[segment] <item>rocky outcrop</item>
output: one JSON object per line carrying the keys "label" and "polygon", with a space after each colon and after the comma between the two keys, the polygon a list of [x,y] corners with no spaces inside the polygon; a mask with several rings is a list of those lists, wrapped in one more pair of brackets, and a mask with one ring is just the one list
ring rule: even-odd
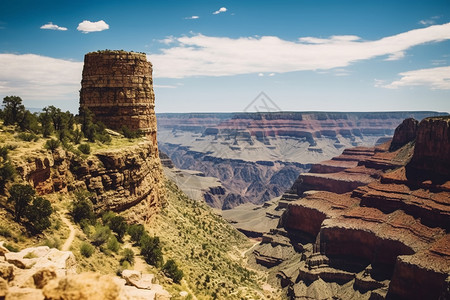
{"label": "rocky outcrop", "polygon": [[52,300],[67,299],[78,300],[103,299],[113,300],[126,299],[130,300],[153,299],[167,300],[172,297],[163,287],[155,282],[153,274],[144,274],[140,272],[129,270],[124,270],[123,279],[117,277],[95,273],[76,274],[77,263],[71,251],[62,251],[44,246],[28,248],[16,253],[10,252],[3,247],[3,242],[0,242],[0,248],[4,249],[0,258],[0,299]]}
{"label": "rocky outcrop", "polygon": [[126,211],[130,219],[145,220],[162,206],[164,202],[164,190],[162,169],[157,150],[151,141],[146,140],[131,146],[110,150],[99,151],[86,159],[61,149],[43,154],[39,152],[27,153],[28,157],[32,157],[28,161],[20,160],[15,161],[16,168],[22,179],[34,186],[39,194],[45,194],[59,191],[63,192],[80,188],[93,192],[96,199],[95,207],[98,212],[109,210],[118,212]]}
{"label": "rocky outcrop", "polygon": [[148,62],[144,53],[105,50],[103,51],[92,52],[85,55],[83,74],[80,93],[80,108],[87,108],[93,112],[96,120],[103,122],[107,127],[118,130],[123,126],[126,126],[132,130],[140,130],[152,137],[156,143],[156,119],[154,111],[155,97],[153,89],[152,70],[152,64]]}
{"label": "rocky outcrop", "polygon": [[415,173],[413,176],[417,176],[421,179],[430,179],[442,182],[449,180],[450,176],[450,118],[448,117],[442,118],[432,117],[422,120],[417,133],[416,144],[414,150],[414,155],[411,162],[408,166],[408,170]]}
{"label": "rocky outcrop", "polygon": [[412,118],[408,118],[403,121],[396,129],[394,133],[394,136],[391,142],[390,146],[390,150],[393,151],[405,145],[416,138],[418,126],[419,122],[416,120]]}
{"label": "rocky outcrop", "polygon": [[[415,139],[411,140],[411,129],[417,123],[412,120],[405,121],[397,130],[393,140],[403,145],[397,148],[389,143],[375,147],[365,155],[348,155],[359,151],[345,151],[342,155],[324,163],[314,165],[309,176],[300,175],[291,191],[283,196],[279,202],[279,209],[286,209],[278,224],[287,231],[281,235],[291,238],[289,243],[282,244],[287,248],[271,252],[272,244],[263,242],[255,250],[254,256],[257,262],[260,255],[260,247],[278,259],[277,253],[285,253],[292,249],[296,250],[295,258],[301,255],[300,262],[288,257],[268,267],[275,270],[291,298],[300,297],[315,297],[317,291],[311,286],[321,286],[321,295],[328,293],[330,297],[355,297],[363,299],[442,299],[448,296],[448,275],[450,271],[450,240],[449,229],[450,209],[449,169],[435,168],[435,173],[427,166],[423,166],[424,160],[433,161],[430,148],[435,150],[436,160],[445,165],[448,156],[442,155],[450,143],[446,136],[449,126],[446,118],[430,118],[422,121],[419,125]],[[355,189],[348,186],[347,181],[349,173],[369,180]],[[282,231],[278,229],[268,233],[274,240]],[[429,137],[433,137],[433,146],[427,145]],[[266,255],[265,261],[271,261],[271,255]],[[338,284],[342,287],[336,290],[334,284]],[[324,184],[326,180],[336,185]]]}

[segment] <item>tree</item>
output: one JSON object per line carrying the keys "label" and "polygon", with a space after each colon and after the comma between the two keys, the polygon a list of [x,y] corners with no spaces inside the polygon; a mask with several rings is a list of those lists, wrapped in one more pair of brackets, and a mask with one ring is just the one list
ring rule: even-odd
{"label": "tree", "polygon": [[113,216],[110,221],[109,226],[113,232],[117,233],[119,240],[121,241],[127,230],[127,223],[125,222],[125,218],[121,216]]}
{"label": "tree", "polygon": [[39,120],[41,123],[42,129],[42,133],[45,138],[49,137],[52,134],[53,130],[52,119],[49,113],[50,112],[45,111],[39,115]]}
{"label": "tree", "polygon": [[162,253],[159,237],[151,237],[147,235],[143,235],[140,242],[141,250],[141,254],[144,258],[147,263],[153,265],[157,267],[161,266],[163,262],[163,258]]}
{"label": "tree", "polygon": [[15,219],[18,223],[21,219],[21,217],[25,216],[26,211],[29,204],[33,199],[35,194],[35,190],[29,185],[21,184],[15,184],[9,189],[10,197],[8,198],[8,202],[14,202],[14,211]]}
{"label": "tree", "polygon": [[132,241],[139,243],[143,235],[146,234],[144,226],[140,224],[133,224],[128,227],[128,233],[130,236]]}
{"label": "tree", "polygon": [[92,202],[89,198],[89,192],[85,191],[76,191],[75,193],[76,201],[73,202],[71,212],[73,218],[76,223],[80,223],[83,219],[86,219],[89,223],[93,223],[95,219],[95,216]]}
{"label": "tree", "polygon": [[18,122],[19,125],[21,130],[24,131],[29,130],[36,133],[39,132],[38,119],[36,116],[29,111],[27,110],[25,110],[23,114],[23,118],[19,121]]}
{"label": "tree", "polygon": [[33,200],[33,204],[29,206],[26,211],[26,216],[31,224],[33,228],[36,232],[41,232],[49,227],[50,227],[51,223],[49,218],[52,212],[51,202],[42,197],[37,197]]}
{"label": "tree", "polygon": [[172,278],[175,283],[179,283],[183,277],[183,271],[179,269],[175,261],[171,259],[169,259],[164,265],[162,269],[163,272],[170,278]]}
{"label": "tree", "polygon": [[16,96],[8,96],[3,98],[3,104],[4,108],[3,113],[4,124],[7,125],[14,125],[18,123],[23,119],[25,111],[25,108],[20,97]]}

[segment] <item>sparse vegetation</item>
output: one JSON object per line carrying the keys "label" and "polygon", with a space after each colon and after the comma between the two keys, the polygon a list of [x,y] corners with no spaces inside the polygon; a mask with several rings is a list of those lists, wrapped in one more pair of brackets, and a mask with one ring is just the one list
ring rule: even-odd
{"label": "sparse vegetation", "polygon": [[88,154],[87,155],[91,153],[91,149],[89,144],[81,144],[78,146],[78,150],[84,154]]}
{"label": "sparse vegetation", "polygon": [[80,253],[85,257],[87,258],[91,257],[95,250],[93,246],[90,243],[84,242],[81,245],[80,249]]}
{"label": "sparse vegetation", "polygon": [[71,214],[73,218],[76,223],[81,223],[84,219],[86,223],[91,224],[95,221],[95,216],[92,202],[90,199],[91,195],[88,191],[84,190],[78,190],[74,193],[75,195],[75,201],[72,203]]}
{"label": "sparse vegetation", "polygon": [[54,139],[49,139],[51,140],[47,140],[44,147],[49,150],[54,151],[60,146],[60,142],[58,140]]}
{"label": "sparse vegetation", "polygon": [[179,269],[177,264],[176,263],[173,259],[169,259],[164,265],[162,269],[163,271],[168,277],[172,278],[175,283],[180,283],[180,282],[183,277],[183,271]]}

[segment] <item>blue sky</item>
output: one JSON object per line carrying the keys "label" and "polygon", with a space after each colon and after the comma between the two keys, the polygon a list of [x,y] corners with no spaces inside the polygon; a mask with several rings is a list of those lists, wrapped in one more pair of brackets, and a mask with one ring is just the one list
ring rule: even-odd
{"label": "blue sky", "polygon": [[77,112],[83,58],[85,53],[102,49],[120,49],[144,52],[153,64],[157,112],[240,112],[263,90],[281,110],[356,111],[422,110],[450,111],[450,1],[366,1],[362,0],[342,1],[303,0],[291,1],[218,1],[46,1],[0,0],[0,96],[20,95],[28,107],[43,107],[50,104]]}

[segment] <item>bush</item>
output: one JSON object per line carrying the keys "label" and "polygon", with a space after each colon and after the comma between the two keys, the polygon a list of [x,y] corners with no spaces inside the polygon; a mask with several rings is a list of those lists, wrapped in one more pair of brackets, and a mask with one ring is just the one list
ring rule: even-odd
{"label": "bush", "polygon": [[15,173],[15,169],[9,161],[1,166],[0,167],[0,193],[3,193],[5,189],[7,182],[12,181],[14,178]]}
{"label": "bush", "polygon": [[29,203],[33,200],[35,194],[35,190],[29,185],[23,184],[15,184],[9,189],[10,197],[8,198],[8,202],[13,202],[14,206],[14,212],[15,219],[18,223],[22,217],[25,216]]}
{"label": "bush", "polygon": [[180,281],[183,277],[183,271],[179,269],[175,261],[171,259],[169,259],[164,265],[162,269],[165,274],[170,278],[172,278],[175,283],[180,283]]}
{"label": "bush", "polygon": [[140,242],[141,250],[141,254],[144,258],[147,263],[153,265],[157,267],[161,266],[163,262],[163,258],[161,248],[160,241],[158,237],[151,237],[146,234],[144,235],[143,235]]}
{"label": "bush", "polygon": [[130,265],[134,265],[135,260],[134,258],[134,254],[133,250],[129,248],[125,248],[123,252],[122,253],[122,257],[120,261],[121,263],[126,262],[128,262]]}
{"label": "bush", "polygon": [[113,232],[115,232],[118,236],[119,240],[123,240],[122,239],[127,230],[127,224],[122,216],[115,216],[113,217],[112,217],[109,223],[109,226]]}
{"label": "bush", "polygon": [[117,253],[120,247],[120,245],[117,239],[114,235],[111,235],[107,243],[107,248],[112,251],[116,253]]}
{"label": "bush", "polygon": [[75,129],[72,133],[72,141],[76,144],[80,144],[80,143],[84,137],[83,133],[78,129]]}
{"label": "bush", "polygon": [[38,136],[32,133],[26,133],[22,132],[17,135],[18,138],[24,141],[30,142],[32,141],[36,141],[40,138]]}
{"label": "bush", "polygon": [[145,233],[145,229],[143,225],[139,224],[133,224],[128,227],[128,233],[130,236],[131,240],[137,243],[139,243],[142,237]]}
{"label": "bush", "polygon": [[91,153],[91,149],[89,144],[81,144],[78,146],[78,150],[83,153],[85,154],[89,154]]}
{"label": "bush", "polygon": [[109,224],[112,218],[116,216],[117,215],[113,212],[111,211],[107,211],[103,213],[102,218],[103,224],[107,225],[108,224]]}
{"label": "bush", "polygon": [[96,137],[97,140],[104,144],[109,144],[112,140],[111,136],[109,134],[105,133],[101,134],[97,134]]}
{"label": "bush", "polygon": [[98,223],[95,227],[95,231],[92,236],[91,238],[92,242],[95,246],[99,246],[107,242],[111,236],[111,231],[109,227],[107,226],[103,226],[99,224]]}
{"label": "bush", "polygon": [[53,139],[49,139],[51,140],[47,140],[44,146],[47,149],[53,151],[57,149],[60,145],[60,141]]}
{"label": "bush", "polygon": [[134,131],[130,129],[125,125],[124,124],[121,128],[121,131],[124,136],[125,137],[130,139],[139,138],[141,135],[142,137],[142,132],[138,130],[139,131]]}
{"label": "bush", "polygon": [[32,205],[27,207],[26,215],[32,226],[34,231],[39,233],[46,229],[50,227],[51,223],[49,218],[52,212],[51,202],[41,197],[36,197],[33,201]]}
{"label": "bush", "polygon": [[80,223],[84,218],[91,224],[94,222],[95,218],[92,201],[89,199],[90,193],[84,190],[79,190],[75,192],[76,201],[74,201],[72,205],[71,214],[73,218],[76,223]]}
{"label": "bush", "polygon": [[94,248],[92,245],[86,242],[81,243],[80,252],[83,256],[87,258],[91,257],[94,252],[95,249]]}

